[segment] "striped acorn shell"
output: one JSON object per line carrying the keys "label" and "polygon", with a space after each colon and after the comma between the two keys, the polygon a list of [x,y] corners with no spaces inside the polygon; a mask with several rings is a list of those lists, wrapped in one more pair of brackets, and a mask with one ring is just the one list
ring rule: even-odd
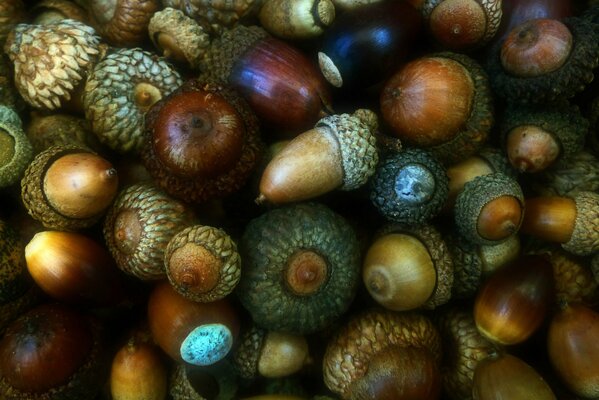
{"label": "striped acorn shell", "polygon": [[0,188],[10,186],[19,182],[23,176],[27,167],[33,158],[33,150],[30,142],[22,128],[22,122],[18,115],[10,108],[0,105]]}

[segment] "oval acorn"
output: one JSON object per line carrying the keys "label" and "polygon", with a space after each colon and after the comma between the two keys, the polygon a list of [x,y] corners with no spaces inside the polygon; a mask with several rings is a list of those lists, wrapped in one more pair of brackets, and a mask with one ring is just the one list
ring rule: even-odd
{"label": "oval acorn", "polygon": [[332,0],[265,0],[260,9],[259,17],[261,25],[268,31],[276,36],[287,39],[304,39],[317,36],[323,33],[331,24],[335,17],[335,7]]}

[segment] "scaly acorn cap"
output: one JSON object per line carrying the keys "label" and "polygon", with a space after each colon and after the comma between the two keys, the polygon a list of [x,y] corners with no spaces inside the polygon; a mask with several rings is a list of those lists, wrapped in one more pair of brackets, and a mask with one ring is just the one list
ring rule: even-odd
{"label": "scaly acorn cap", "polygon": [[236,371],[243,379],[255,379],[258,375],[258,363],[260,356],[260,351],[264,342],[266,335],[268,331],[252,323],[252,326],[240,336],[237,347],[233,351],[233,357],[232,361]]}
{"label": "scaly acorn cap", "polygon": [[475,244],[465,239],[457,232],[451,232],[444,236],[452,258],[454,271],[454,280],[451,293],[452,297],[458,299],[473,298],[477,291],[482,280],[482,272],[483,268],[482,261],[478,253],[478,246]]}
{"label": "scaly acorn cap", "polygon": [[[216,400],[232,400],[240,398],[237,394],[238,388],[238,379],[236,375],[235,370],[229,361],[225,359],[217,363],[207,367],[200,367],[188,364],[177,364],[173,370],[169,380],[169,393],[172,397],[172,400],[205,400],[213,398]],[[212,382],[214,381],[218,388],[212,388],[210,384],[205,386],[200,383],[205,382]],[[214,389],[218,394],[213,397],[210,393]]]}
{"label": "scaly acorn cap", "polygon": [[562,21],[570,31],[573,39],[571,52],[565,63],[560,68],[536,77],[519,77],[506,72],[502,66],[500,58],[501,49],[503,42],[499,41],[492,49],[486,65],[486,69],[491,81],[494,93],[510,102],[540,104],[557,103],[572,97],[577,93],[583,90],[585,86],[593,80],[593,71],[599,64],[599,41],[593,24],[582,18],[571,17]]}
{"label": "scaly acorn cap", "polygon": [[595,279],[592,271],[587,260],[573,255],[558,247],[552,247],[547,250],[547,257],[553,268],[553,272],[555,285],[555,296],[558,304],[564,304],[583,303],[590,306],[595,305],[599,299],[598,283]]}
{"label": "scaly acorn cap", "polygon": [[144,116],[153,104],[179,87],[182,82],[180,75],[173,67],[161,58],[140,49],[120,49],[108,55],[95,66],[86,83],[83,100],[86,118],[91,122],[93,132],[99,137],[101,142],[120,153],[139,153],[143,143]]}
{"label": "scaly acorn cap", "polygon": [[0,220],[0,304],[4,304],[10,302],[23,295],[31,285],[31,281],[28,277],[27,268],[24,256],[24,246],[17,232],[9,225],[4,221]]}
{"label": "scaly acorn cap", "polygon": [[390,156],[380,162],[371,181],[371,201],[383,216],[392,221],[408,224],[422,224],[438,214],[447,199],[448,193],[448,178],[444,168],[438,160],[428,151],[414,148],[415,149],[406,149]]}
{"label": "scaly acorn cap", "polygon": [[241,261],[236,244],[225,231],[211,226],[196,225],[184,229],[173,236],[166,247],[164,260],[167,276],[171,284],[181,295],[193,301],[200,302],[211,302],[223,298],[233,291],[239,281],[241,273]]}
{"label": "scaly acorn cap", "polygon": [[531,188],[538,196],[572,196],[581,191],[599,191],[599,159],[592,154],[586,151],[579,151],[566,160],[558,160],[554,165],[538,174],[535,174],[534,180],[531,180]]}
{"label": "scaly acorn cap", "polygon": [[418,225],[406,224],[390,223],[381,228],[377,233],[376,237],[394,233],[403,233],[414,237],[424,244],[429,254],[435,268],[436,274],[436,283],[435,288],[431,296],[422,308],[433,309],[448,302],[451,298],[452,294],[452,288],[454,284],[454,265],[449,248],[445,241],[436,227],[430,224],[422,224]]}
{"label": "scaly acorn cap", "polygon": [[107,212],[103,227],[103,232],[107,247],[121,270],[142,280],[154,280],[166,278],[164,263],[164,252],[169,241],[175,234],[193,223],[193,215],[190,209],[183,203],[172,198],[150,183],[140,183],[128,187],[121,190],[113,204]]}
{"label": "scaly acorn cap", "polygon": [[[494,173],[492,174],[480,176],[465,184],[464,189],[458,195],[454,209],[454,217],[456,226],[465,239],[477,244],[486,245],[492,245],[507,239],[507,237],[501,240],[490,240],[483,237],[478,230],[478,219],[481,212],[486,205],[495,199],[505,196],[516,198],[522,210],[524,206],[524,198],[522,190],[517,181],[501,173]],[[513,235],[517,232],[522,221],[522,216],[520,216],[517,226],[513,227]]]}
{"label": "scaly acorn cap", "polygon": [[474,372],[478,363],[491,355],[496,354],[499,350],[498,346],[481,335],[476,326],[471,312],[467,312],[458,308],[452,308],[443,313],[439,319],[439,330],[443,339],[444,359],[443,372],[443,385],[450,398],[454,400],[471,400]]}
{"label": "scaly acorn cap", "polygon": [[200,60],[210,44],[211,39],[208,33],[194,20],[186,15],[180,10],[168,7],[155,13],[150,20],[148,28],[150,37],[155,47],[161,51],[163,56],[168,59],[173,59],[179,62],[186,62],[193,68],[198,68]]}
{"label": "scaly acorn cap", "polygon": [[373,309],[355,316],[347,323],[341,329],[329,342],[323,359],[323,375],[326,386],[335,393],[340,394],[345,399],[350,397],[348,392],[351,388],[352,383],[366,374],[368,370],[370,359],[379,353],[383,353],[390,347],[425,349],[429,351],[436,363],[440,366],[441,358],[441,338],[437,329],[431,320],[423,315],[415,312],[407,312],[399,313],[385,310]]}
{"label": "scaly acorn cap", "polygon": [[22,122],[18,115],[10,108],[0,105],[0,188],[7,187],[19,182],[23,176],[26,169],[33,158],[33,150],[30,142],[22,128]]}
{"label": "scaly acorn cap", "polygon": [[255,323],[266,329],[301,334],[310,333],[324,328],[342,315],[350,305],[360,282],[360,266],[359,247],[355,233],[346,220],[323,205],[312,203],[298,203],[266,212],[249,222],[243,234],[240,245],[243,263],[242,276],[236,291],[242,303],[252,316]]}
{"label": "scaly acorn cap", "polygon": [[573,232],[569,241],[561,245],[567,251],[574,254],[584,256],[599,251],[599,193],[591,192],[580,192],[570,197],[574,200],[576,207],[576,215]]}
{"label": "scaly acorn cap", "polygon": [[53,110],[60,107],[63,102],[70,100],[76,88],[83,80],[95,62],[99,52],[99,38],[95,33],[94,29],[78,21],[68,19],[59,22],[46,25],[33,25],[21,24],[17,25],[8,38],[4,49],[14,64],[16,86],[25,101],[35,107]]}

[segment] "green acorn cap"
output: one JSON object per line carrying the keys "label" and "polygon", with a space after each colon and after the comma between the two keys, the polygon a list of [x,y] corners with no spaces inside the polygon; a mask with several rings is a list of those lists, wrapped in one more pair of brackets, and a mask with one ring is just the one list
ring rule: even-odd
{"label": "green acorn cap", "polygon": [[10,186],[18,182],[22,177],[27,167],[33,158],[33,150],[30,142],[23,130],[21,121],[18,115],[10,108],[0,105],[0,188]]}
{"label": "green acorn cap", "polygon": [[[516,181],[501,173],[494,173],[492,174],[480,176],[465,184],[464,189],[458,195],[454,210],[455,223],[460,233],[465,239],[477,244],[486,245],[496,244],[517,232],[522,221],[522,211],[524,204],[524,199],[522,190],[520,186]],[[491,240],[483,237],[479,231],[478,223],[481,212],[485,206],[495,200],[504,196],[516,198],[520,206],[519,222],[513,227],[510,220],[506,230],[511,231],[511,235],[498,240]],[[502,221],[499,221],[500,226]]]}
{"label": "green acorn cap", "polygon": [[236,291],[242,303],[251,314],[255,323],[266,329],[300,334],[314,332],[324,328],[342,315],[350,305],[359,284],[360,265],[359,248],[355,233],[351,227],[343,218],[326,207],[315,203],[300,203],[269,211],[249,222],[241,240],[242,276]]}
{"label": "green acorn cap", "polygon": [[19,297],[31,286],[24,256],[24,246],[17,232],[13,229],[5,222],[0,219],[0,305],[9,302]]}
{"label": "green acorn cap", "polygon": [[569,241],[561,245],[565,250],[574,254],[583,256],[592,254],[599,251],[599,193],[591,192],[580,192],[571,197],[575,200],[576,210],[576,217],[573,232]]}
{"label": "green acorn cap", "polygon": [[135,153],[140,151],[143,141],[144,116],[153,104],[179,87],[182,82],[180,75],[173,67],[162,59],[148,52],[137,49],[119,49],[108,55],[95,66],[86,83],[83,100],[86,118],[91,122],[93,132],[99,137],[101,142],[121,153],[130,152]]}
{"label": "green acorn cap", "polygon": [[457,299],[462,298],[472,298],[476,293],[482,280],[482,271],[483,267],[482,262],[477,250],[478,246],[462,237],[458,232],[452,232],[445,237],[452,259],[454,267],[454,281],[452,289],[452,297]]}
{"label": "green acorn cap", "polygon": [[408,224],[422,224],[438,214],[447,199],[448,193],[448,178],[444,168],[430,152],[419,149],[406,149],[390,156],[380,162],[373,177],[370,197],[372,202],[382,215],[386,218],[393,221]]}
{"label": "green acorn cap", "polygon": [[560,102],[571,97],[583,90],[585,86],[593,80],[593,70],[599,63],[599,41],[593,24],[581,18],[568,18],[562,21],[571,32],[573,38],[571,51],[566,61],[560,68],[535,77],[519,77],[505,71],[501,64],[500,55],[503,42],[499,42],[493,47],[486,66],[494,92],[499,96],[510,102],[544,104]]}
{"label": "green acorn cap", "polygon": [[193,223],[193,216],[191,210],[183,203],[170,197],[152,184],[142,183],[130,186],[121,190],[106,216],[103,227],[104,237],[108,248],[120,269],[129,274],[143,280],[155,280],[165,278],[164,255],[167,244],[175,234]]}
{"label": "green acorn cap", "polygon": [[233,367],[229,361],[225,359],[211,366],[203,367],[187,364],[177,364],[173,370],[169,382],[169,392],[173,400],[204,400],[208,399],[221,400],[234,400],[240,398],[237,394],[238,388],[237,376]]}

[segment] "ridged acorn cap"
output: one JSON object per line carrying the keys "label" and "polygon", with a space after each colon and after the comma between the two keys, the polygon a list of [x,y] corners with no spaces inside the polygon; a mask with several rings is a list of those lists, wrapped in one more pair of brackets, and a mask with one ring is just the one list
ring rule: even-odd
{"label": "ridged acorn cap", "polygon": [[12,301],[22,296],[31,285],[31,281],[28,278],[27,268],[24,256],[24,246],[17,232],[8,224],[4,221],[0,220],[0,304],[4,304]]}
{"label": "ridged acorn cap", "polygon": [[452,400],[471,400],[474,372],[479,362],[499,351],[497,346],[480,334],[475,324],[472,314],[455,307],[444,312],[439,319],[439,330],[443,340],[444,357],[443,374],[443,384],[446,392]]}
{"label": "ridged acorn cap", "polygon": [[560,247],[551,247],[541,253],[546,251],[546,255],[553,268],[553,272],[555,284],[555,296],[558,304],[566,304],[583,303],[589,305],[595,305],[599,299],[599,291],[598,283],[595,279],[592,271],[586,259],[572,255]]}
{"label": "ridged acorn cap", "polygon": [[408,224],[422,224],[438,214],[447,199],[448,193],[448,178],[444,168],[430,152],[419,149],[406,149],[395,154],[392,154],[380,162],[372,179],[370,197],[372,202],[383,216],[392,221]]}
{"label": "ridged acorn cap", "polygon": [[[522,210],[524,206],[524,198],[522,190],[517,181],[501,173],[495,173],[487,175],[480,176],[465,184],[463,191],[458,194],[454,210],[454,219],[459,232],[463,235],[465,239],[477,244],[486,245],[491,245],[500,242],[482,237],[478,230],[478,219],[481,212],[486,205],[495,199],[505,196],[516,198]],[[517,226],[513,226],[513,235],[517,232],[522,221],[522,216],[520,216]]]}
{"label": "ridged acorn cap", "polygon": [[562,245],[565,250],[571,253],[582,256],[591,254],[595,252],[599,251],[599,193],[591,192],[580,192],[571,197],[575,200],[576,210],[576,217],[572,234],[570,240]]}
{"label": "ridged acorn cap", "polygon": [[5,51],[13,62],[15,70],[15,81],[17,88],[24,99],[34,107],[52,110],[61,107],[62,103],[71,99],[76,87],[83,81],[88,72],[96,61],[99,53],[99,38],[95,33],[94,29],[78,21],[68,19],[59,22],[46,25],[33,25],[21,24],[16,26],[9,36],[5,45]]}
{"label": "ridged acorn cap", "polygon": [[7,187],[19,182],[29,164],[33,158],[33,150],[30,142],[22,128],[22,124],[18,115],[10,108],[0,105],[0,188]]}
{"label": "ridged acorn cap", "polygon": [[149,23],[148,29],[150,38],[158,50],[168,59],[173,59],[180,62],[186,62],[193,68],[197,68],[204,53],[210,45],[210,36],[196,21],[186,15],[180,10],[168,7],[155,13]]}
{"label": "ridged acorn cap", "polygon": [[534,180],[531,181],[531,187],[536,194],[542,196],[572,196],[581,191],[599,191],[599,159],[591,153],[584,151],[579,151],[566,160],[558,160],[554,165],[538,174],[535,175]]}
{"label": "ridged acorn cap", "polygon": [[499,96],[510,102],[541,104],[556,103],[572,97],[577,93],[583,90],[585,86],[593,80],[593,71],[599,63],[599,42],[597,38],[598,33],[592,24],[582,18],[568,18],[562,21],[571,32],[573,38],[570,55],[562,66],[555,70],[536,77],[519,77],[505,71],[501,63],[500,56],[502,41],[498,42],[492,49],[486,67],[494,92]]}
{"label": "ridged acorn cap", "polygon": [[457,232],[452,232],[444,236],[452,258],[454,269],[454,278],[452,290],[452,297],[457,299],[464,298],[472,298],[476,293],[482,280],[482,269],[483,271],[482,261],[478,253],[478,246],[471,242],[465,239]]}
{"label": "ridged acorn cap", "polygon": [[108,55],[96,65],[89,77],[85,86],[85,93],[83,99],[86,118],[91,122],[93,131],[100,139],[102,143],[121,153],[129,152],[136,153],[140,151],[143,143],[144,116],[153,104],[179,87],[182,82],[180,75],[173,67],[161,58],[140,49],[120,49]]}
{"label": "ridged acorn cap", "polygon": [[242,334],[236,347],[233,351],[233,364],[235,367],[237,373],[244,379],[254,379],[258,374],[258,363],[260,356],[260,351],[264,342],[266,335],[268,331],[254,324],[247,331]]}
{"label": "ridged acorn cap", "polygon": [[[200,367],[187,364],[177,364],[174,368],[169,380],[169,393],[172,397],[172,400],[206,400],[212,398],[226,400],[232,400],[238,398],[238,379],[234,369],[229,361],[225,360],[207,367]],[[216,388],[212,385],[213,381]],[[206,384],[198,384],[202,382]]]}
{"label": "ridged acorn cap", "polygon": [[438,364],[441,362],[441,338],[437,329],[430,319],[421,314],[410,312],[399,313],[374,309],[353,317],[329,342],[324,356],[323,365],[324,381],[328,388],[345,398],[349,398],[348,393],[352,383],[367,373],[370,359],[378,353],[384,353],[389,347],[412,347],[420,349],[427,349]]}
{"label": "ridged acorn cap", "polygon": [[365,184],[368,179],[374,174],[378,159],[375,134],[378,128],[378,123],[376,114],[370,110],[364,109],[358,109],[352,114],[343,114],[327,116],[319,120],[315,126],[316,128],[323,127],[328,127],[337,139],[339,146],[343,168],[343,184],[340,190],[353,190]]}
{"label": "ridged acorn cap", "polygon": [[106,216],[103,227],[104,237],[108,248],[121,270],[142,280],[153,280],[165,278],[164,251],[170,239],[178,232],[193,223],[193,217],[191,212],[184,203],[170,197],[152,184],[146,183],[132,185],[120,191]]}
{"label": "ridged acorn cap", "polygon": [[348,308],[358,287],[360,270],[359,248],[356,236],[352,228],[342,217],[323,205],[312,203],[299,203],[269,211],[249,222],[242,237],[240,246],[243,263],[241,279],[236,291],[242,303],[250,312],[256,324],[270,330],[298,333],[310,333],[324,328],[342,315]]}

